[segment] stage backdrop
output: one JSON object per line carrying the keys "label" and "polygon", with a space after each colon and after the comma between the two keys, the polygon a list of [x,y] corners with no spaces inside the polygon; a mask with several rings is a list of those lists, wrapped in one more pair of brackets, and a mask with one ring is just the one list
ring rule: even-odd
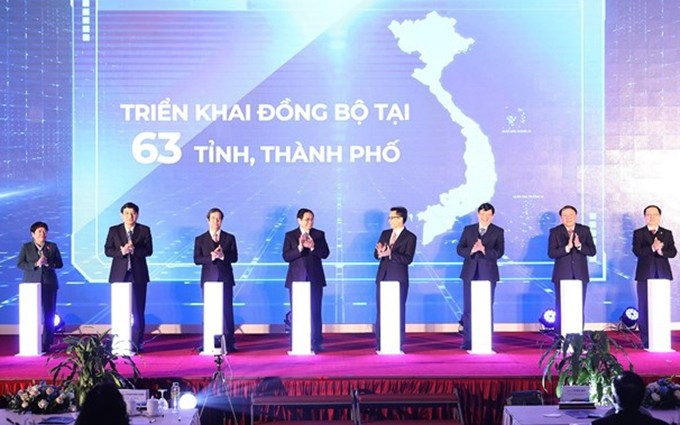
{"label": "stage backdrop", "polygon": [[[1,59],[9,83],[3,107],[2,210],[0,324],[17,324],[17,253],[33,220],[45,220],[65,259],[58,308],[69,324],[108,323],[108,259],[102,250],[108,227],[120,222],[120,205],[131,200],[141,207],[139,222],[151,226],[154,241],[147,311],[147,323],[201,324],[200,268],[193,264],[193,239],[207,229],[206,211],[217,206],[225,212],[223,228],[237,236],[235,310],[238,324],[280,324],[289,306],[283,283],[287,266],[280,253],[285,232],[296,227],[295,213],[301,206],[315,211],[315,226],[325,231],[332,255],[324,263],[329,284],[324,295],[324,323],[359,324],[374,322],[376,261],[372,251],[392,205],[409,208],[407,227],[418,235],[407,310],[407,323],[457,323],[462,309],[461,260],[454,251],[463,226],[474,221],[477,205],[491,201],[497,210],[494,222],[506,229],[506,255],[500,260],[502,280],[496,294],[495,321],[510,324],[535,323],[542,310],[554,304],[547,246],[548,230],[560,222],[556,212],[567,203],[579,208],[579,221],[591,227],[598,253],[591,259],[586,321],[615,322],[625,307],[635,302],[632,278],[635,262],[629,247],[633,228],[643,225],[642,208],[648,203],[660,203],[670,229],[678,209],[665,175],[677,159],[677,127],[672,114],[656,116],[676,97],[677,60],[664,57],[678,39],[668,23],[678,18],[678,5],[661,2],[652,10],[633,0],[608,4],[598,0],[470,1],[227,1],[77,0],[73,5],[31,2],[4,10],[7,55]],[[637,103],[642,94],[647,101],[643,128]]]}

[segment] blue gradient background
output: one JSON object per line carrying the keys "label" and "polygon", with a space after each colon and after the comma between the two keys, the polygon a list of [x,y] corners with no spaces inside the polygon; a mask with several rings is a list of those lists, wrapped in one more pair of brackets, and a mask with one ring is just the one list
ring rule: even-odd
{"label": "blue gradient background", "polygon": [[[303,205],[316,211],[316,226],[326,231],[332,255],[325,263],[329,284],[324,297],[324,323],[373,323],[375,313],[373,248],[391,205],[403,204],[415,215],[464,180],[464,138],[439,103],[410,73],[423,65],[416,54],[403,53],[388,28],[389,22],[422,19],[431,11],[457,19],[456,32],[476,40],[470,51],[456,56],[441,78],[456,104],[488,135],[496,163],[495,222],[506,229],[506,256],[501,263],[502,284],[497,288],[496,322],[512,324],[534,323],[542,310],[554,303],[547,250],[547,230],[559,220],[555,213],[565,202],[579,206],[580,221],[594,228],[599,253],[592,263],[586,321],[611,323],[635,298],[631,276],[635,261],[629,249],[633,228],[643,225],[641,210],[649,202],[661,204],[668,228],[677,223],[669,181],[655,172],[636,177],[636,170],[677,159],[677,116],[667,111],[677,103],[677,43],[677,5],[662,1],[652,6],[636,1],[607,2],[605,23],[597,2],[561,1],[522,2],[508,9],[507,2],[486,1],[471,8],[468,2],[332,2],[323,7],[277,2],[231,2],[217,11],[209,1],[199,10],[154,10],[150,3],[100,2],[89,41],[83,41],[82,1],[70,7],[38,2],[8,8],[3,15],[7,52],[1,59],[8,83],[2,100],[3,178],[0,208],[5,218],[0,237],[0,325],[17,323],[16,293],[21,274],[15,266],[19,245],[30,238],[29,224],[38,218],[50,223],[50,239],[58,243],[68,265],[60,272],[59,310],[70,324],[108,323],[108,260],[102,253],[107,227],[120,221],[118,208],[129,199],[141,206],[140,222],[151,226],[155,242],[147,310],[147,323],[201,324],[199,269],[192,261],[193,238],[206,229],[205,210],[216,205],[226,212],[224,228],[237,236],[240,262],[235,266],[237,323],[279,324],[288,308],[283,282],[286,268],[280,253],[284,232],[296,226],[295,211]],[[166,98],[175,103],[277,104],[286,97],[297,103],[376,102],[410,103],[411,119],[395,125],[370,119],[358,126],[353,121],[299,122],[123,122],[120,103],[156,103]],[[462,293],[455,244],[462,227],[475,219],[472,210],[431,243],[418,246],[407,310],[407,323],[454,323],[460,315]],[[397,163],[265,164],[257,153],[260,145],[380,145],[399,138],[402,157]],[[182,160],[175,165],[138,165],[130,154],[131,139],[140,131],[182,131]],[[192,149],[212,138],[222,145],[249,146],[257,164],[199,164]],[[510,128],[505,118],[521,109],[527,114],[521,128]],[[406,225],[422,239],[422,223],[415,218]]]}

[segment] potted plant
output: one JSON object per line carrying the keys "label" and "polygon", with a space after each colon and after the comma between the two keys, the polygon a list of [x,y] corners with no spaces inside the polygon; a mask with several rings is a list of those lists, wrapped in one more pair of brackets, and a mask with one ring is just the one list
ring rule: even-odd
{"label": "potted plant", "polygon": [[[119,372],[117,362],[121,361],[132,368],[133,379],[140,378],[140,373],[136,365],[130,356],[114,354],[112,350],[112,337],[109,330],[101,334],[81,336],[69,336],[65,338],[66,348],[53,353],[47,361],[55,360],[60,362],[50,370],[55,383],[60,379],[63,379],[62,385],[74,392],[78,406],[82,405],[89,390],[97,384],[105,382],[112,382],[120,388],[133,387],[132,383]],[[64,353],[67,358],[62,358]]]}
{"label": "potted plant", "polygon": [[604,404],[610,400],[611,384],[615,376],[624,371],[624,367],[614,353],[619,352],[628,364],[628,370],[633,371],[633,366],[623,348],[604,331],[585,331],[581,334],[567,334],[565,338],[560,334],[542,356],[539,363],[543,370],[542,384],[545,390],[547,386],[546,383],[552,383],[553,373],[557,375],[557,383],[555,387],[555,392],[558,398],[561,397],[563,385],[590,385],[591,401],[597,404]]}

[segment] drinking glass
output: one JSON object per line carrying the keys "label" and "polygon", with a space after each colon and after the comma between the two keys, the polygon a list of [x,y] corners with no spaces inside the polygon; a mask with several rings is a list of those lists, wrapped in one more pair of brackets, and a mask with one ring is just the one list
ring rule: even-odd
{"label": "drinking glass", "polygon": [[166,389],[160,389],[159,387],[158,392],[160,393],[159,406],[159,410],[163,412],[168,411],[169,407],[168,401],[164,398],[164,393],[168,390]]}

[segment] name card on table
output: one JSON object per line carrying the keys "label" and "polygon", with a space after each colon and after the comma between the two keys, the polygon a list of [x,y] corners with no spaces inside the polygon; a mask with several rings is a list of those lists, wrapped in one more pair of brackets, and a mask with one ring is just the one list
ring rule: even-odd
{"label": "name card on table", "polygon": [[132,400],[138,405],[145,405],[148,399],[149,395],[149,389],[120,389],[119,390],[125,401],[127,403],[128,400]]}
{"label": "name card on table", "polygon": [[559,404],[559,409],[578,409],[595,408],[595,404],[590,401],[590,386],[563,386]]}

